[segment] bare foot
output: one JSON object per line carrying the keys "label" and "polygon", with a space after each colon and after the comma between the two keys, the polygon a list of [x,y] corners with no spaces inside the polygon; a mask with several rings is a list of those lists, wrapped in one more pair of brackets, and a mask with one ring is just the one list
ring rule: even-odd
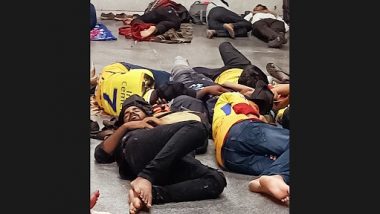
{"label": "bare foot", "polygon": [[141,177],[138,177],[130,183],[133,189],[140,197],[147,206],[149,208],[151,207],[152,203],[152,186],[151,182],[146,179]]}
{"label": "bare foot", "polygon": [[98,189],[96,192],[95,190],[95,192],[91,194],[90,199],[90,209],[92,209],[95,205],[98,199],[98,198],[100,194]]}
{"label": "bare foot", "polygon": [[272,175],[270,176],[261,176],[260,178],[253,180],[249,183],[249,187],[250,191],[255,192],[262,193],[270,195],[279,200],[280,200],[288,205],[289,203],[290,198],[289,189],[289,184],[288,186],[280,175]]}
{"label": "bare foot", "polygon": [[216,33],[216,31],[214,30],[207,30],[206,33],[208,39],[212,39]]}
{"label": "bare foot", "polygon": [[259,192],[257,191],[261,188],[260,184],[259,179],[260,178],[255,179],[249,182],[249,190],[253,192]]}
{"label": "bare foot", "polygon": [[134,214],[138,212],[143,206],[143,202],[139,197],[139,196],[136,192],[131,189],[129,191],[129,201],[128,199],[129,206],[129,210],[131,214]]}
{"label": "bare foot", "polygon": [[123,21],[125,25],[130,25],[133,19],[134,18],[127,17],[129,18],[127,18]]}
{"label": "bare foot", "polygon": [[227,30],[231,38],[235,38],[235,35],[234,28],[233,24],[229,23],[225,23],[224,25],[223,23],[223,28]]}
{"label": "bare foot", "polygon": [[140,32],[141,37],[144,38],[145,38],[151,35],[156,31],[156,27],[154,26],[152,26],[147,29]]}

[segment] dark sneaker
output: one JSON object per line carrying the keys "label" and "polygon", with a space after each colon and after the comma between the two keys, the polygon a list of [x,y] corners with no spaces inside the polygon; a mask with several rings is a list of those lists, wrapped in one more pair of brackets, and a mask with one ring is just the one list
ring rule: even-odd
{"label": "dark sneaker", "polygon": [[121,14],[116,14],[114,20],[119,21],[123,21],[127,19],[128,18],[127,14],[123,13],[119,13]]}
{"label": "dark sneaker", "polygon": [[269,63],[266,65],[266,69],[269,74],[273,77],[279,80],[279,83],[289,83],[290,81],[290,76],[286,73],[280,68],[273,63]]}
{"label": "dark sneaker", "polygon": [[100,18],[103,20],[114,20],[115,16],[112,12],[108,13],[101,13]]}
{"label": "dark sneaker", "polygon": [[285,33],[281,32],[280,31],[279,35],[282,40],[283,44],[286,44],[288,41],[285,36]]}
{"label": "dark sneaker", "polygon": [[235,35],[234,28],[233,24],[229,23],[225,23],[224,25],[223,23],[223,28],[227,30],[231,38],[235,38]]}
{"label": "dark sneaker", "polygon": [[283,41],[280,37],[279,35],[278,37],[277,37],[274,39],[268,42],[268,46],[271,48],[281,48],[283,43]]}
{"label": "dark sneaker", "polygon": [[91,133],[99,131],[99,127],[100,128],[97,122],[96,121],[92,121],[90,118],[90,129]]}
{"label": "dark sneaker", "polygon": [[212,39],[216,33],[216,31],[214,30],[207,30],[206,35],[207,33],[207,38],[210,39]]}

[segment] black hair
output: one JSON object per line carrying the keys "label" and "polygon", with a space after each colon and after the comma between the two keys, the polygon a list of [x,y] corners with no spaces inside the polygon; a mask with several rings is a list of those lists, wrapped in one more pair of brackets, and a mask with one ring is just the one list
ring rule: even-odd
{"label": "black hair", "polygon": [[265,82],[267,84],[269,84],[267,77],[267,76],[261,69],[254,65],[249,65],[245,67],[238,80],[238,83],[255,89],[257,81],[261,80]]}
{"label": "black hair", "polygon": [[263,9],[267,10],[268,8],[265,6],[261,4],[259,4],[255,6],[255,8],[260,6],[264,8]]}
{"label": "black hair", "polygon": [[118,120],[115,122],[115,126],[118,127],[120,127],[124,122],[125,110],[130,107],[133,106],[135,106],[142,110],[147,116],[151,116],[153,115],[152,106],[144,100],[141,96],[134,94],[124,100],[122,108],[119,114]]}
{"label": "black hair", "polygon": [[225,0],[221,0],[223,3],[229,7],[229,5]]}

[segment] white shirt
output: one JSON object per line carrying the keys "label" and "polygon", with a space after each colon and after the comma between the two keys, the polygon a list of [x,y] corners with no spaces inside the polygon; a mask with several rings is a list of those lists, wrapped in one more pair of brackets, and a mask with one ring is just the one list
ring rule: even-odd
{"label": "white shirt", "polygon": [[264,19],[269,18],[278,20],[283,22],[285,26],[285,31],[287,32],[289,29],[289,27],[280,16],[276,16],[270,13],[256,13],[254,16],[252,12],[250,13],[243,18],[248,21],[249,21],[253,24],[258,21],[262,19]]}

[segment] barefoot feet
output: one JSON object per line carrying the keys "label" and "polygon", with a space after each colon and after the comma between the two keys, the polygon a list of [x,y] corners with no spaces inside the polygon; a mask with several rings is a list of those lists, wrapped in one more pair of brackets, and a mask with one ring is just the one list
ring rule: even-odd
{"label": "barefoot feet", "polygon": [[129,201],[128,199],[129,206],[129,210],[130,214],[134,214],[138,213],[139,210],[143,208],[144,204],[142,200],[140,199],[138,194],[132,189],[130,189],[129,192]]}
{"label": "barefoot feet", "polygon": [[152,203],[152,185],[150,181],[146,179],[141,177],[137,177],[136,179],[131,182],[132,189],[137,193],[142,200],[147,206],[149,208],[151,207]]}
{"label": "barefoot feet", "polygon": [[224,25],[223,23],[223,28],[227,30],[231,38],[235,38],[235,35],[234,28],[233,24],[229,23],[225,23]]}
{"label": "barefoot feet", "polygon": [[281,175],[276,175],[266,176],[266,175],[249,182],[249,190],[253,192],[262,193],[267,194],[279,200],[288,205],[290,198],[290,196],[289,185],[286,184]]}
{"label": "barefoot feet", "polygon": [[147,29],[140,32],[141,37],[144,38],[145,38],[151,35],[155,32],[156,32],[156,29],[158,29],[154,26],[152,26]]}

